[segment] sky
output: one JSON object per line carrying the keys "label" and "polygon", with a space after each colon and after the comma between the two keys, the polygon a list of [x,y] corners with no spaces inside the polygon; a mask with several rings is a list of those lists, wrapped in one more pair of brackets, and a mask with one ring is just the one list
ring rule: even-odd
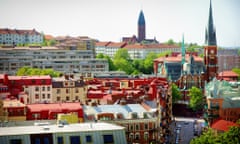
{"label": "sky", "polygon": [[[196,43],[200,45],[204,45],[205,35],[205,30],[208,20],[210,0],[0,0],[0,28],[23,29],[34,29],[45,34],[49,34],[55,36],[61,36],[65,35],[74,36],[86,36],[103,41],[109,41],[120,42],[122,37],[137,35],[137,22],[140,11],[143,10],[146,24],[146,38],[151,39],[155,37],[160,42],[165,42],[170,39],[172,39],[177,42],[181,42],[183,34],[186,43]],[[217,44],[219,46],[227,47],[240,46],[240,0],[212,0],[213,18],[216,30]]]}

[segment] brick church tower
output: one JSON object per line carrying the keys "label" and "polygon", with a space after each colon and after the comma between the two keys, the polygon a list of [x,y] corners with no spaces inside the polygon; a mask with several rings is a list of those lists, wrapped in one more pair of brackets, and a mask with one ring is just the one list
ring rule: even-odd
{"label": "brick church tower", "polygon": [[144,15],[142,9],[139,15],[138,22],[138,42],[140,42],[144,40],[145,38],[146,33],[145,26],[145,20]]}
{"label": "brick church tower", "polygon": [[217,48],[216,35],[216,31],[213,23],[212,8],[211,0],[210,0],[209,17],[208,21],[208,25],[206,29],[205,38],[205,42],[206,46],[204,48],[204,61],[206,68],[205,76],[207,81],[211,81],[213,78],[217,76],[218,67],[217,56]]}

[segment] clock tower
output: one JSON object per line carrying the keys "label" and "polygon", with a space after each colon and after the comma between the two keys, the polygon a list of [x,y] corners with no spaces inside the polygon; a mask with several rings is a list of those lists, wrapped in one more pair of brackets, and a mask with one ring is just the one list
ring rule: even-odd
{"label": "clock tower", "polygon": [[217,50],[216,33],[215,28],[213,23],[212,8],[211,0],[210,0],[209,17],[208,21],[208,25],[206,29],[205,38],[205,42],[206,46],[204,48],[204,61],[206,68],[205,77],[207,81],[211,81],[213,78],[217,76],[218,69],[217,54]]}

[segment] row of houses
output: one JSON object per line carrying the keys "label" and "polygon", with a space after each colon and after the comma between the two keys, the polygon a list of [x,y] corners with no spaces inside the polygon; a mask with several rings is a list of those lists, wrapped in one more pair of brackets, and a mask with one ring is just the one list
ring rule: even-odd
{"label": "row of houses", "polygon": [[181,51],[180,47],[176,45],[160,44],[156,43],[148,44],[134,43],[136,44],[129,44],[126,42],[97,42],[95,46],[96,55],[101,53],[110,56],[112,59],[114,55],[119,49],[123,48],[127,49],[131,59],[144,59],[148,53],[152,52],[155,53],[160,53],[168,51],[175,52],[179,52]]}
{"label": "row of houses", "polygon": [[94,54],[92,50],[71,50],[63,49],[55,47],[15,47],[11,48],[0,48],[0,73],[6,73],[10,75],[15,75],[18,69],[22,67],[26,66],[34,68],[47,69],[53,69],[60,72],[65,73],[71,73],[76,72],[81,74],[84,76],[88,77],[94,74],[94,73],[105,72],[109,70],[108,61],[103,59],[95,59]]}
{"label": "row of houses", "polygon": [[44,35],[38,32],[34,29],[30,30],[15,29],[1,28],[0,31],[0,44],[14,45],[21,44],[39,44],[43,43]]}
{"label": "row of houses", "polygon": [[51,78],[48,76],[12,76],[2,75],[0,79],[1,81],[1,96],[3,100],[1,103],[1,117],[2,121],[17,121],[40,120],[56,120],[59,114],[68,114],[75,115],[75,122],[89,122],[104,121],[126,127],[126,140],[132,142],[147,143],[150,141],[167,141],[166,137],[170,134],[169,125],[172,119],[172,101],[171,84],[169,84],[165,78],[158,78],[154,77],[150,78],[97,78],[85,81],[82,80],[81,77],[75,78],[71,75],[60,78]]}

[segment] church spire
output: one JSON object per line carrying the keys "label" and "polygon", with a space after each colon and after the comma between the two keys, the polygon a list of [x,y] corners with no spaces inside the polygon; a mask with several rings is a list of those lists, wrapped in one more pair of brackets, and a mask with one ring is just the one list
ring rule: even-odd
{"label": "church spire", "polygon": [[144,15],[142,9],[139,15],[138,22],[138,41],[140,42],[144,40],[145,38],[145,20]]}
{"label": "church spire", "polygon": [[209,13],[208,25],[206,29],[205,39],[205,43],[208,45],[217,45],[216,40],[216,33],[215,28],[213,23],[212,8],[212,4],[211,0],[210,0],[210,4]]}
{"label": "church spire", "polygon": [[186,54],[184,41],[184,36],[183,34],[182,39],[181,49],[182,55],[182,62],[181,60],[182,66],[185,62],[185,52]]}

